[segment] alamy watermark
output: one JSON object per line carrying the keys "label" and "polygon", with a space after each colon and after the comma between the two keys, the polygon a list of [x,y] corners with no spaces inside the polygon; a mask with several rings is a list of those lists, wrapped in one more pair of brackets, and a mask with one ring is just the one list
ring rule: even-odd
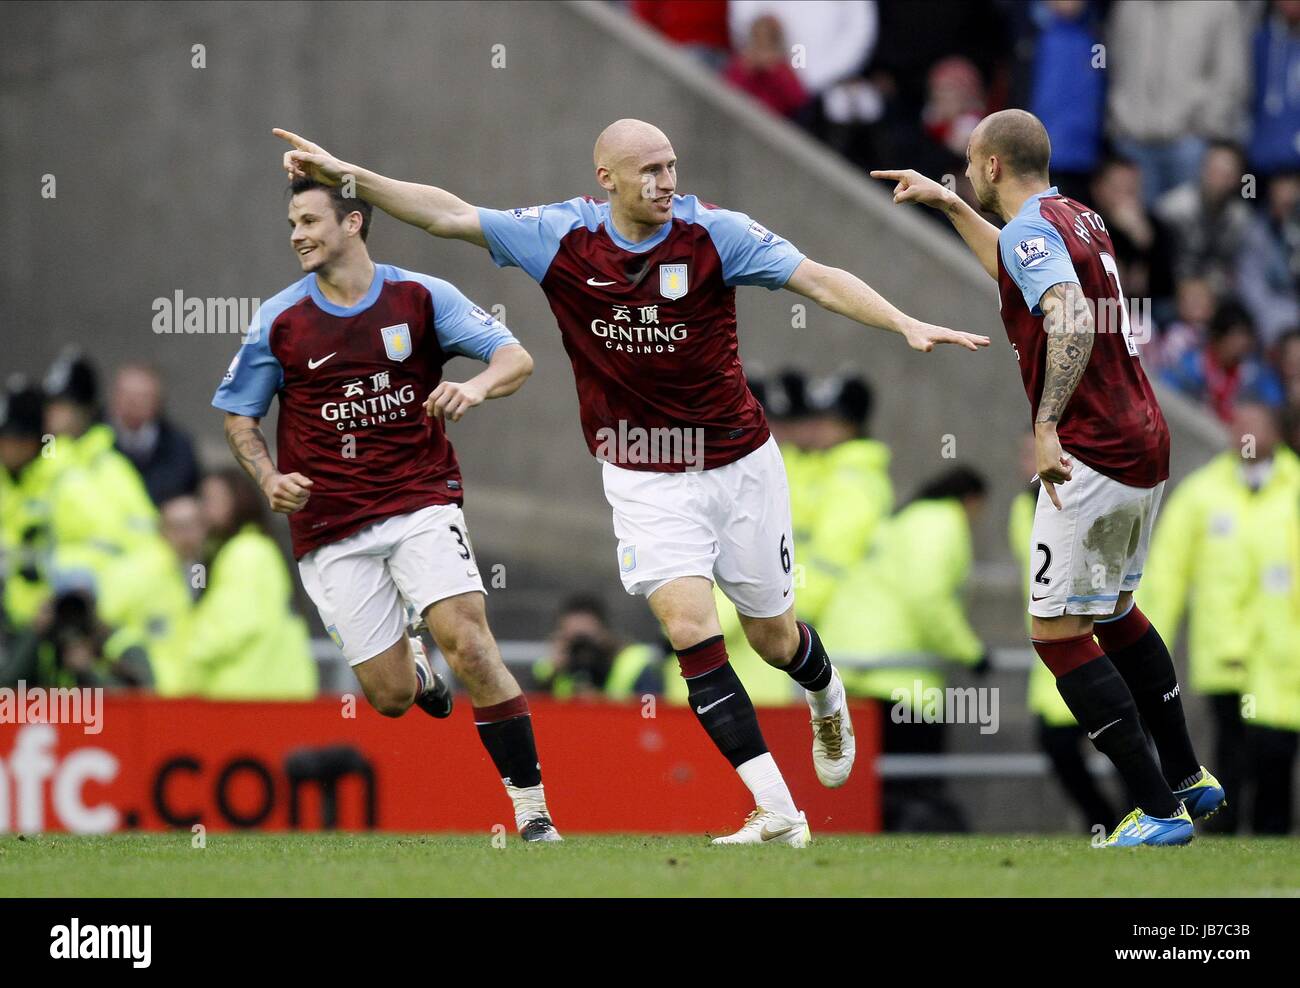
{"label": "alamy watermark", "polygon": [[0,688],[0,723],[21,725],[28,724],[80,724],[87,735],[97,735],[103,731],[103,688],[56,688],[30,687],[21,679],[15,688],[7,687]]}
{"label": "alamy watermark", "polygon": [[605,427],[596,431],[597,444],[595,454],[597,459],[619,465],[659,464],[683,466],[688,473],[704,470],[704,428],[694,428],[629,426],[625,420],[619,420],[617,428]]}
{"label": "alamy watermark", "polygon": [[894,723],[913,723],[978,724],[981,735],[993,734],[998,731],[1000,722],[999,712],[1000,706],[998,687],[928,687],[920,680],[914,680],[910,688],[902,687],[891,690],[890,699],[894,702],[889,714]]}

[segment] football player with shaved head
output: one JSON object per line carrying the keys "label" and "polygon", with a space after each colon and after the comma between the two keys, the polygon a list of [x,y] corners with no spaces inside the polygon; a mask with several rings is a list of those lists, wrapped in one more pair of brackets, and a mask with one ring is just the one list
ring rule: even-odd
{"label": "football player with shaved head", "polygon": [[[1037,472],[1041,483],[1032,532],[1030,603],[1033,646],[1055,677],[1058,691],[1097,749],[1114,763],[1137,806],[1104,842],[1104,846],[1183,844],[1193,838],[1193,820],[1214,813],[1226,803],[1222,787],[1198,762],[1187,731],[1175,669],[1163,638],[1133,603],[1169,469],[1170,433],[1138,357],[1113,248],[1103,217],[1085,205],[1060,194],[1049,182],[1050,140],[1041,120],[1024,110],[1009,109],[985,117],[970,135],[966,172],[981,207],[1005,221],[1000,231],[952,191],[912,170],[877,170],[871,175],[894,182],[894,202],[924,204],[944,213],[1000,288],[1001,314],[1032,410]],[[1155,742],[1159,760],[1149,751],[1146,730]]]}
{"label": "football player with shaved head", "polygon": [[667,135],[641,119],[621,119],[604,128],[594,146],[595,177],[607,200],[579,197],[546,205],[500,210],[475,207],[440,188],[396,181],[339,160],[300,136],[276,130],[292,147],[283,160],[289,174],[335,185],[351,175],[358,197],[437,237],[461,239],[488,249],[495,264],[518,266],[539,283],[552,309],[574,370],[582,427],[590,451],[603,462],[603,481],[618,541],[618,566],[627,592],[645,596],[677,654],[692,707],[704,729],[752,793],[755,808],[737,832],[714,842],[806,846],[810,831],[763,739],[753,705],[728,660],[712,590],[715,582],[734,603],[754,651],[802,686],[811,709],[813,765],[828,788],[845,784],[856,748],[841,680],[813,628],[795,619],[792,538],[788,490],[782,459],[739,363],[734,292],[742,284],[789,289],[857,322],[897,333],[919,352],[947,343],[978,350],[988,339],[927,324],[902,313],[853,274],[806,258],[793,245],[742,213],[717,208],[677,191],[677,156]]}

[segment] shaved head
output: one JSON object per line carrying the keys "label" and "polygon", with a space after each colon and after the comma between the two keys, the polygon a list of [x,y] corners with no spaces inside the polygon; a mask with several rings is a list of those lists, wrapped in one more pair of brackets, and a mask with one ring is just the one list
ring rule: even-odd
{"label": "shaved head", "polygon": [[658,128],[640,119],[624,118],[611,123],[599,134],[593,153],[597,182],[608,193],[613,225],[631,240],[638,241],[652,235],[660,227],[672,219],[673,197],[676,187],[676,156],[668,137]]}
{"label": "shaved head", "polygon": [[604,167],[613,170],[629,158],[636,158],[670,146],[667,136],[658,128],[644,121],[633,118],[623,118],[608,125],[597,138],[593,156],[596,168]]}
{"label": "shaved head", "polygon": [[1043,124],[1034,114],[1018,109],[1009,109],[994,113],[984,118],[972,133],[970,141],[970,157],[996,157],[1006,171],[1015,178],[1047,180],[1051,151],[1050,140]]}

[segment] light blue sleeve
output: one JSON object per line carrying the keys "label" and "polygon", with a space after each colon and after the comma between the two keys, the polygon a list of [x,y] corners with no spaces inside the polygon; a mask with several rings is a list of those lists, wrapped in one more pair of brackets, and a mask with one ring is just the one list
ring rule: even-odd
{"label": "light blue sleeve", "polygon": [[1068,250],[1058,229],[1040,216],[1028,214],[1015,216],[999,234],[999,248],[1004,266],[1021,291],[1026,304],[1034,316],[1042,315],[1039,303],[1045,291],[1058,283],[1080,283]]}
{"label": "light blue sleeve", "polygon": [[803,254],[790,243],[742,213],[721,209],[700,209],[697,220],[704,225],[721,258],[724,282],[731,286],[742,285],[761,286],[773,290],[782,288],[804,258]]}
{"label": "light blue sleeve", "polygon": [[265,416],[275,395],[283,385],[284,375],[282,366],[271,350],[270,341],[274,319],[286,308],[274,299],[258,308],[252,319],[245,339],[228,368],[212,400],[213,406],[226,412],[258,418]]}
{"label": "light blue sleeve", "polygon": [[582,199],[576,199],[554,204],[504,210],[478,208],[480,222],[492,259],[499,267],[514,266],[520,267],[539,283],[543,279],[560,246],[560,242],[566,234],[584,222]]}
{"label": "light blue sleeve", "polygon": [[442,279],[430,278],[426,282],[432,294],[435,319],[435,329],[440,345],[445,352],[463,355],[486,362],[501,346],[519,343],[505,325],[479,306],[474,304],[454,286]]}

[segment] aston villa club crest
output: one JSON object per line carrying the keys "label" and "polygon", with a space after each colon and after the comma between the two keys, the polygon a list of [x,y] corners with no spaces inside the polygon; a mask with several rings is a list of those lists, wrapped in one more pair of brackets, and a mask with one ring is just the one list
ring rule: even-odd
{"label": "aston villa club crest", "polygon": [[403,361],[409,357],[412,349],[410,333],[408,324],[403,323],[397,325],[386,327],[380,330],[387,356],[391,359],[399,362]]}
{"label": "aston villa club crest", "polygon": [[660,287],[660,292],[663,297],[672,300],[680,299],[688,292],[688,278],[687,263],[679,264],[663,264],[659,265]]}

